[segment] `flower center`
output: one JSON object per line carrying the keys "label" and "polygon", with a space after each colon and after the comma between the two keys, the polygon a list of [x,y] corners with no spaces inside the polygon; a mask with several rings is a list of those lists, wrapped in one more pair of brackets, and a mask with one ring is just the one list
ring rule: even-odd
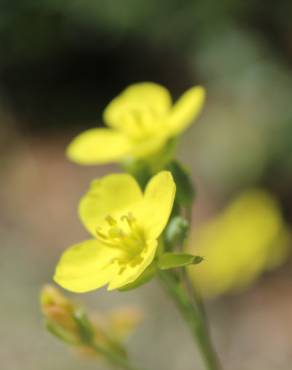
{"label": "flower center", "polygon": [[99,227],[96,232],[97,234],[97,239],[107,246],[121,251],[122,252],[121,256],[117,258],[119,263],[128,263],[130,262],[135,265],[141,261],[141,252],[145,249],[146,245],[144,234],[142,230],[137,223],[137,221],[130,211],[127,215],[122,215],[118,220],[109,215],[105,218],[107,226],[102,229]]}
{"label": "flower center", "polygon": [[145,139],[145,137],[153,135],[159,128],[162,123],[162,117],[152,108],[147,106],[143,107],[138,107],[132,106],[127,108],[121,113],[120,118],[120,122],[122,122],[123,131],[128,132],[126,133],[134,139]]}

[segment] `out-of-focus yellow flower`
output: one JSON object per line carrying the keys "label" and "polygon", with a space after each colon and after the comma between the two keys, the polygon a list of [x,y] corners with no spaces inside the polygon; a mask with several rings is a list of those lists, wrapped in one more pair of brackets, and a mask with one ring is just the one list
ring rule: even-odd
{"label": "out-of-focus yellow flower", "polygon": [[[123,356],[128,356],[124,345],[126,341],[142,321],[144,316],[141,310],[135,307],[127,306],[119,307],[105,313],[97,312],[89,316],[90,322],[91,323],[94,335],[93,339],[94,343],[103,348],[106,348]],[[85,345],[86,346],[80,346],[79,351],[82,355],[95,357],[98,356],[103,357],[103,355],[96,352],[96,350]]]}
{"label": "out-of-focus yellow flower", "polygon": [[163,147],[170,138],[175,137],[185,130],[198,115],[201,110],[205,96],[205,91],[201,86],[194,87],[186,91],[176,103],[172,105],[171,97],[167,89],[155,83],[146,82],[132,85],[127,88],[108,105],[105,110],[103,115],[104,121],[110,128],[96,128],[85,131],[78,136],[72,141],[67,150],[68,157],[73,161],[82,164],[96,164],[119,161],[129,158],[143,158],[153,154]]}
{"label": "out-of-focus yellow flower", "polygon": [[284,223],[279,206],[272,196],[262,190],[251,190],[243,193],[237,198],[218,216],[195,232],[191,245],[191,251],[204,256],[204,263],[189,269],[190,276],[194,284],[204,296],[213,296],[222,294],[230,291],[244,288],[252,282],[265,270],[279,265],[287,255],[289,235]]}
{"label": "out-of-focus yellow flower", "polygon": [[125,340],[134,330],[142,321],[144,316],[142,312],[138,309],[134,307],[123,307],[115,310],[108,314],[108,318],[109,326],[117,339]]}
{"label": "out-of-focus yellow flower", "polygon": [[86,195],[81,199],[79,207],[79,214],[82,222],[95,239],[85,241],[71,247],[62,256],[57,266],[54,280],[66,289],[76,292],[87,292],[108,284],[108,290],[120,288],[136,280],[151,263],[154,258],[158,244],[157,240],[167,223],[172,208],[175,195],[175,185],[171,173],[167,171],[162,171],[156,175],[149,181],[143,194],[135,179],[131,176],[126,174],[114,174],[92,182],[90,189]]}

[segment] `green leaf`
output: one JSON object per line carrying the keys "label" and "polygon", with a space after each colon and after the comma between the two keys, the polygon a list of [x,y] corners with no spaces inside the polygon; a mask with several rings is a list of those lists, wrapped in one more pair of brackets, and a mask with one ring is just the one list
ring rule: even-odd
{"label": "green leaf", "polygon": [[146,284],[148,282],[153,278],[156,273],[157,270],[156,265],[154,262],[152,262],[137,279],[133,282],[126,285],[121,288],[117,289],[122,292],[131,290],[141,286],[142,285]]}
{"label": "green leaf", "polygon": [[172,161],[168,166],[168,168],[171,172],[174,178],[177,187],[176,196],[176,197],[180,205],[186,206],[191,204],[194,198],[195,194],[194,186],[193,186],[191,178],[187,170],[177,161]]}
{"label": "green leaf", "polygon": [[203,258],[201,256],[197,256],[189,254],[181,253],[163,253],[159,258],[158,263],[158,267],[162,270],[164,270],[186,266],[193,264],[197,264],[201,262],[202,262]]}

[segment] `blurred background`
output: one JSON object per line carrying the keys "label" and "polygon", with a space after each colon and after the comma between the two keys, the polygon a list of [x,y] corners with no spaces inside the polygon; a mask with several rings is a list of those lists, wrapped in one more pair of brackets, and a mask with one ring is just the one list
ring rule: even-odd
{"label": "blurred background", "polygon": [[[195,84],[202,84],[207,88],[208,98],[200,118],[181,139],[178,155],[190,169],[197,188],[197,201],[193,210],[195,228],[198,232],[191,247],[216,261],[214,269],[220,264],[220,256],[231,256],[214,275],[204,271],[209,286],[223,274],[228,282],[223,288],[213,289],[207,297],[212,334],[225,370],[290,370],[292,361],[292,282],[290,229],[292,214],[292,1],[228,0],[219,2],[208,0],[142,0],[138,2],[131,0],[72,0],[6,1],[0,2],[0,233],[0,282],[1,290],[0,323],[1,330],[0,368],[14,370],[78,370],[105,369],[104,365],[79,357],[44,331],[37,297],[43,284],[50,282],[56,263],[63,249],[87,235],[76,217],[77,203],[91,179],[120,169],[114,166],[84,167],[69,163],[63,152],[73,136],[87,128],[102,124],[101,117],[104,106],[127,85],[139,81],[152,81],[166,85],[175,99],[187,88]],[[187,330],[171,302],[155,281],[142,288],[128,293],[109,293],[102,291],[72,297],[77,301],[101,312],[124,304],[142,307],[145,313],[145,321],[129,341],[130,352],[135,360],[149,369],[188,370],[203,368]],[[260,188],[264,193],[263,208],[237,201],[250,188]],[[258,243],[251,244],[256,232]]]}

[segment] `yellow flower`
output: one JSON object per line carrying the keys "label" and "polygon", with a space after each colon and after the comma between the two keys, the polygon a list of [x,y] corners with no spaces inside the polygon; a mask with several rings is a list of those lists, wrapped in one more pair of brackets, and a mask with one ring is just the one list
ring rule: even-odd
{"label": "yellow flower", "polygon": [[127,339],[133,332],[138,325],[143,321],[144,316],[143,312],[135,307],[122,307],[112,311],[108,316],[109,325],[113,333],[115,338],[123,340]]}
{"label": "yellow flower", "polygon": [[103,115],[104,121],[110,128],[96,128],[85,131],[78,136],[72,141],[67,150],[68,157],[73,161],[82,164],[96,164],[120,161],[126,158],[144,158],[156,152],[165,145],[169,139],[176,136],[185,130],[198,115],[201,110],[205,96],[205,91],[201,86],[194,87],[185,92],[179,100],[172,106],[171,97],[167,89],[155,83],[146,82],[132,85],[127,88],[108,105],[105,110]]}
{"label": "yellow flower", "polygon": [[175,195],[175,185],[170,172],[162,171],[156,175],[149,181],[143,194],[135,179],[131,176],[126,174],[114,174],[92,182],[90,189],[86,195],[80,200],[79,211],[80,219],[94,238],[80,243],[69,248],[62,256],[57,266],[54,280],[66,289],[76,292],[87,292],[108,284],[108,290],[116,289],[126,285],[136,280],[153,260],[157,249],[157,240],[167,223],[172,208]]}
{"label": "yellow flower", "polygon": [[216,296],[227,292],[244,288],[254,281],[263,271],[277,266],[284,260],[288,252],[288,231],[284,223],[278,203],[270,194],[260,190],[250,190],[243,193],[239,196],[219,215],[209,222],[198,229],[194,234],[191,251],[203,256],[205,262],[189,270],[192,281],[204,296]]}

